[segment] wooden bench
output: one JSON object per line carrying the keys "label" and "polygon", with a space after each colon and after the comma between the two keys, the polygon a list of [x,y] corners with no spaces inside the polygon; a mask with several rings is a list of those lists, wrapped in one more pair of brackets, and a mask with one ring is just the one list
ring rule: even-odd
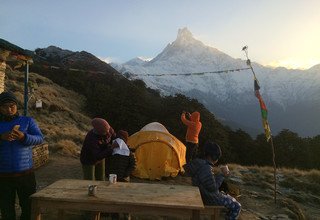
{"label": "wooden bench", "polygon": [[211,220],[218,220],[220,215],[220,212],[226,209],[225,208],[224,206],[205,206],[205,208],[204,209],[200,211],[200,215],[209,215]]}

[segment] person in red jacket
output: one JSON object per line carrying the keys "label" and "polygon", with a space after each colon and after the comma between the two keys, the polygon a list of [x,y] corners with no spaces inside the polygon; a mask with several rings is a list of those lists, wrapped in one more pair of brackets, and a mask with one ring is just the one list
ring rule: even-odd
{"label": "person in red jacket", "polygon": [[112,139],[115,134],[113,129],[105,119],[101,118],[94,118],[91,123],[93,128],[88,132],[85,138],[81,151],[80,157],[80,161],[82,165],[83,175],[84,180],[96,180],[105,181],[105,158],[113,153],[113,147],[111,144]]}
{"label": "person in red jacket", "polygon": [[186,141],[186,162],[188,163],[193,159],[196,157],[198,151],[199,135],[199,134],[201,130],[202,124],[200,121],[200,114],[197,110],[191,114],[189,112],[183,111],[181,115],[181,121],[187,126]]}

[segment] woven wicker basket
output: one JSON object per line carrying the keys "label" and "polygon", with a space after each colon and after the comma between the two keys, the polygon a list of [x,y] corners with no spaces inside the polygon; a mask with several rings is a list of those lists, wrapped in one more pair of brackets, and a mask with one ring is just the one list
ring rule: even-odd
{"label": "woven wicker basket", "polygon": [[42,145],[38,145],[34,146],[32,150],[33,154],[33,168],[36,169],[46,164],[49,160],[49,153],[48,144],[40,144]]}

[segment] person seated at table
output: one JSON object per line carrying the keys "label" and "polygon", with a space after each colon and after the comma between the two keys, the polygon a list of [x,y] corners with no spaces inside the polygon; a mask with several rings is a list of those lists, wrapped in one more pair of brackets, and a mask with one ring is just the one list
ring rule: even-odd
{"label": "person seated at table", "polygon": [[[129,182],[130,180],[130,176],[134,169],[136,164],[134,155],[132,153],[129,148],[127,144],[128,134],[128,132],[123,130],[119,130],[116,135],[116,137],[113,141],[112,144],[113,150],[112,155],[107,157],[106,160],[106,176],[109,176],[111,174],[116,174],[117,176],[117,181],[122,182]],[[119,213],[110,213],[111,218],[112,220],[116,220],[120,219],[120,217]],[[124,214],[123,220],[124,219],[129,219],[130,214]],[[109,214],[104,213],[103,216],[109,216]]]}
{"label": "person seated at table", "polygon": [[116,138],[112,143],[113,150],[112,155],[107,157],[106,160],[106,176],[109,176],[109,174],[116,174],[117,176],[117,181],[124,182],[129,182],[130,180],[130,176],[133,171],[135,168],[136,164],[134,155],[132,153],[129,148],[127,144],[128,134],[128,132],[123,130],[119,130],[116,135]]}
{"label": "person seated at table", "polygon": [[112,154],[115,145],[111,145],[112,138],[115,136],[114,131],[107,121],[101,118],[94,118],[91,123],[93,127],[87,134],[84,141],[83,146],[81,150],[80,159],[82,165],[83,173],[83,178],[86,180],[96,180],[105,181],[105,158]]}
{"label": "person seated at table", "polygon": [[236,199],[229,195],[219,191],[219,188],[225,177],[231,174],[229,172],[221,173],[215,175],[212,170],[213,170],[213,165],[217,163],[222,153],[219,145],[211,141],[207,141],[204,146],[204,159],[199,158],[192,160],[191,163],[185,165],[184,167],[187,173],[191,175],[192,180],[192,184],[199,187],[199,188],[204,205],[220,205],[226,207],[228,211],[226,214],[226,219],[238,219],[241,209],[241,205]]}

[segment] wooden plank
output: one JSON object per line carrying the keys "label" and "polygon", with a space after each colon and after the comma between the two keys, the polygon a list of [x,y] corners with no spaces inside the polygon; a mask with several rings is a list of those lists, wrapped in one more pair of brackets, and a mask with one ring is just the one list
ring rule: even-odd
{"label": "wooden plank", "polygon": [[202,211],[201,209],[201,214],[204,214],[209,215],[213,213],[217,210],[219,211],[225,209],[225,207],[223,206],[205,206],[205,207]]}
{"label": "wooden plank", "polygon": [[[154,216],[163,215],[174,216],[179,217],[184,216],[188,216],[190,217],[194,215],[193,211],[187,208],[183,208],[179,209],[167,207],[166,208],[162,207],[151,206],[131,205],[125,206],[118,204],[119,205],[113,204],[96,204],[80,202],[61,202],[50,200],[52,201],[38,200],[42,207],[47,207],[44,209],[48,210],[49,207],[54,210],[60,209],[69,210],[78,210],[98,212],[109,213],[124,213],[139,214],[156,215]],[[33,200],[34,202],[34,197]]]}
{"label": "wooden plank", "polygon": [[225,209],[225,207],[223,206],[204,206],[206,207],[202,210],[200,212],[201,215],[209,215],[211,218],[211,220],[215,220],[219,219],[220,213],[221,211]]}

